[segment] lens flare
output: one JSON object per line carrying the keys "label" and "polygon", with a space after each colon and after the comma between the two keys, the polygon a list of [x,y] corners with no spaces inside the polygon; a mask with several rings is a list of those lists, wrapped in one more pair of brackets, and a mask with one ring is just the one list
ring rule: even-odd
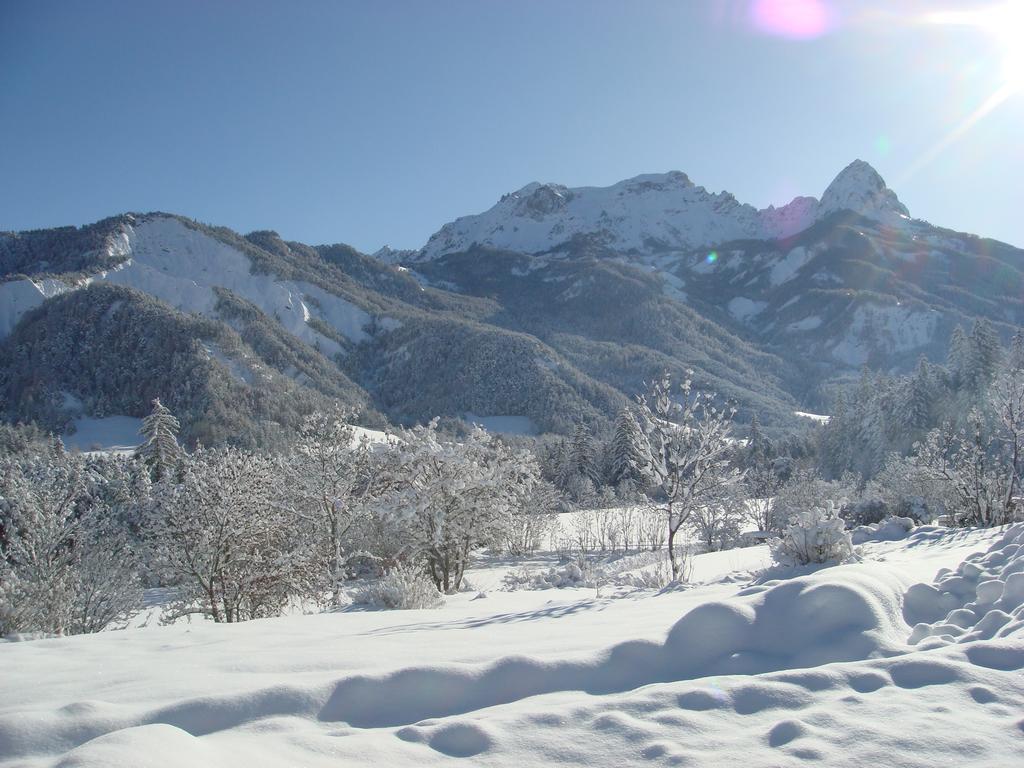
{"label": "lens flare", "polygon": [[974,126],[1024,88],[1024,50],[1019,41],[1024,32],[1024,2],[1020,0],[1010,0],[977,7],[971,10],[941,10],[926,14],[918,21],[933,25],[972,27],[987,35],[997,48],[1002,66],[1002,79],[993,92],[951,130],[934,144],[926,149],[909,167],[899,181],[905,181],[927,166],[970,131]]}
{"label": "lens flare", "polygon": [[833,30],[837,22],[835,10],[824,0],[754,0],[750,7],[750,19],[754,27],[766,34],[793,40],[811,40],[822,36]]}
{"label": "lens flare", "polygon": [[1021,44],[1021,38],[1024,33],[1024,3],[1019,0],[1009,0],[996,4],[992,4],[971,10],[946,10],[929,13],[924,17],[927,23],[939,25],[975,27],[987,35],[998,47],[1002,63],[1002,72],[1005,87],[1016,89],[1024,88],[1024,48]]}
{"label": "lens flare", "polygon": [[716,251],[711,251],[706,257],[706,263],[710,265],[715,263],[718,259],[718,255]]}

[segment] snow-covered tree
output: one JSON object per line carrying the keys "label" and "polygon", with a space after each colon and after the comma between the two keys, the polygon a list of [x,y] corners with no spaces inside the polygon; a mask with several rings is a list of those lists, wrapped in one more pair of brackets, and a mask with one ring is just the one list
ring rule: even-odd
{"label": "snow-covered tree", "polygon": [[145,441],[136,449],[136,456],[144,461],[150,468],[154,481],[159,481],[171,476],[181,458],[182,452],[176,436],[180,430],[180,422],[157,398],[152,401],[153,410],[143,420],[140,432]]}
{"label": "snow-covered tree", "polygon": [[936,386],[931,366],[925,357],[921,355],[913,374],[907,379],[902,391],[901,414],[901,426],[905,436],[912,439],[911,443],[915,440],[932,424],[936,393]]}
{"label": "snow-covered tree", "polygon": [[109,508],[93,496],[90,478],[82,459],[65,453],[0,460],[0,636],[14,632],[39,632],[55,634],[73,634],[98,631],[125,621],[140,606],[141,598],[136,561],[125,536],[112,522]]}
{"label": "snow-covered tree", "polygon": [[964,386],[970,378],[970,370],[972,366],[972,354],[970,341],[962,326],[958,325],[954,330],[951,336],[949,349],[947,357],[947,365],[954,387],[958,388]]}
{"label": "snow-covered tree", "polygon": [[991,406],[1000,427],[998,439],[1002,444],[1002,456],[1005,463],[1006,487],[1006,516],[1012,515],[1018,504],[1015,499],[1022,494],[1024,486],[1024,360],[1020,361],[1022,367],[1016,367],[1017,363],[1011,358],[1011,363],[996,381],[990,392]]}
{"label": "snow-covered tree", "polygon": [[[557,521],[557,514],[562,502],[560,494],[553,485],[541,479],[535,481],[520,483],[514,489],[515,496],[520,496],[512,506],[504,540],[505,549],[512,555],[521,556],[536,551],[553,529]],[[539,468],[530,467],[528,471],[539,473]],[[524,457],[526,464],[530,461]]]}
{"label": "snow-covered tree", "polygon": [[595,487],[601,484],[601,474],[599,469],[596,450],[592,436],[585,425],[579,424],[576,428],[571,443],[569,455],[571,468],[575,474],[590,481]]}
{"label": "snow-covered tree", "polygon": [[784,458],[775,459],[757,456],[748,464],[742,484],[746,497],[746,520],[759,531],[768,532],[779,532],[785,522],[785,518],[780,519],[774,512],[775,498],[789,477],[791,462]]}
{"label": "snow-covered tree", "polygon": [[693,529],[707,552],[727,549],[735,546],[739,538],[744,517],[738,499],[728,499],[700,506],[695,509],[693,516]]}
{"label": "snow-covered tree", "polygon": [[401,527],[408,539],[409,555],[423,560],[428,574],[439,590],[448,594],[458,590],[473,551],[479,547],[502,541],[513,513],[529,494],[539,477],[539,469],[526,453],[499,446],[493,437],[477,426],[460,442],[442,439],[433,421],[430,425],[403,430],[389,453],[388,476],[394,490],[388,503],[396,525]]}
{"label": "snow-covered tree", "polygon": [[291,455],[286,459],[284,476],[288,490],[288,502],[310,522],[316,532],[316,547],[325,583],[331,592],[333,604],[342,602],[341,587],[352,542],[351,537],[354,527],[370,513],[368,501],[373,485],[370,472],[372,466],[370,444],[364,439],[360,439],[351,424],[357,414],[339,407],[332,411],[315,413],[305,418]]}
{"label": "snow-covered tree", "polygon": [[969,364],[967,372],[966,383],[973,391],[978,392],[984,391],[992,381],[998,370],[1003,351],[998,334],[990,322],[983,318],[975,321],[969,339]]}
{"label": "snow-covered tree", "polygon": [[683,559],[676,546],[676,535],[699,507],[716,503],[733,486],[741,480],[743,474],[730,465],[730,431],[734,408],[723,409],[716,406],[712,395],[693,391],[691,381],[688,377],[679,388],[677,401],[673,396],[670,378],[667,374],[651,386],[650,392],[637,398],[648,446],[648,476],[667,525],[668,552],[674,581],[683,575]]}
{"label": "snow-covered tree", "polygon": [[623,407],[616,420],[613,437],[609,447],[607,480],[616,487],[625,482],[631,482],[634,486],[642,484],[647,461],[645,439],[632,407]]}
{"label": "snow-covered tree", "polygon": [[315,553],[310,545],[313,535],[304,521],[281,498],[290,490],[281,482],[279,461],[231,447],[199,450],[183,461],[180,482],[157,484],[145,532],[158,568],[167,577],[177,582],[181,593],[179,613],[204,613],[217,622],[234,622],[280,614],[291,596],[307,596],[317,588]]}
{"label": "snow-covered tree", "polygon": [[933,481],[945,483],[949,489],[947,494],[953,501],[951,512],[956,522],[962,525],[995,526],[1009,522],[1013,514],[1012,499],[1013,473],[1004,453],[1004,447],[983,414],[975,409],[969,414],[966,425],[959,428],[950,423],[931,431],[915,449],[914,466]]}

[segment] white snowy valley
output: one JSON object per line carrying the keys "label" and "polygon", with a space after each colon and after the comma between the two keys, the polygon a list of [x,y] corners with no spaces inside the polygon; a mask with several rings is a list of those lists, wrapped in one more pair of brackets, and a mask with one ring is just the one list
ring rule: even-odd
{"label": "white snowy valley", "polygon": [[[0,764],[7,766],[110,766],[567,765],[612,766],[627,764],[715,766],[842,765],[1017,765],[1024,744],[1024,524],[992,529],[917,528],[892,541],[871,540],[859,545],[856,562],[803,573],[797,569],[762,571],[771,561],[764,545],[695,556],[690,586],[663,590],[615,586],[614,574],[598,587],[508,589],[506,575],[524,566],[541,572],[559,559],[544,551],[524,560],[480,557],[466,575],[473,588],[447,598],[442,608],[400,611],[345,610],[229,624],[198,622],[0,645]],[[651,558],[635,555],[612,558],[618,571]]]}

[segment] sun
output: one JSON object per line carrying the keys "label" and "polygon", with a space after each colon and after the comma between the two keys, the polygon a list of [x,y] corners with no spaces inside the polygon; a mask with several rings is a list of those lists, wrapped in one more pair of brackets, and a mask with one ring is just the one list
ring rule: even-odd
{"label": "sun", "polygon": [[1008,90],[1024,90],[1024,46],[1021,41],[1024,36],[1024,0],[1005,0],[999,3],[970,10],[946,10],[929,13],[926,18],[929,23],[960,26],[975,27],[988,36],[996,48],[1002,64],[1002,88]]}

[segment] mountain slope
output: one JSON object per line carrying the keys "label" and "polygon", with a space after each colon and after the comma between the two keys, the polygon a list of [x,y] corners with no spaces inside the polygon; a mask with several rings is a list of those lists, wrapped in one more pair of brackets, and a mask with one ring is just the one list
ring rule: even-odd
{"label": "mountain slope", "polygon": [[[739,204],[727,194],[711,195],[679,173],[639,177],[605,188],[572,188],[532,184],[504,198],[488,211],[444,225],[407,264],[436,282],[456,285],[469,294],[484,295],[500,282],[519,287],[527,275],[554,281],[553,271],[575,271],[573,297],[543,291],[531,317],[545,324],[571,306],[589,323],[583,334],[595,340],[645,344],[673,356],[698,359],[717,336],[737,336],[761,352],[786,361],[786,366],[763,365],[803,404],[826,408],[822,387],[864,365],[884,369],[908,369],[922,353],[936,361],[944,357],[952,329],[985,316],[1007,337],[1024,321],[1024,251],[1002,243],[946,230],[914,218],[871,165],[858,160],[843,169],[820,198],[798,198],[783,208],[760,211]],[[675,342],[665,343],[663,325],[651,320],[648,301],[639,301],[624,282],[618,297],[586,288],[602,279],[613,264],[630,266],[660,280],[665,304],[655,314],[661,319],[680,312],[679,305],[715,329],[688,327]],[[488,284],[466,279],[466,258],[484,262],[478,270],[495,272]],[[500,278],[494,248],[515,252],[521,259]],[[731,350],[727,356],[730,371],[743,368]],[[615,328],[611,336],[600,326],[610,319]],[[722,390],[720,369],[711,385]],[[628,331],[643,327],[644,341]]]}
{"label": "mountain slope", "polygon": [[270,446],[297,428],[304,415],[339,401],[364,410],[364,419],[375,419],[367,396],[326,359],[290,338],[249,304],[246,318],[239,300],[225,295],[226,314],[238,321],[242,336],[221,322],[180,312],[142,292],[100,282],[56,297],[27,314],[0,350],[0,408],[10,420],[30,419],[59,432],[73,416],[147,415],[152,398],[159,397],[182,418],[182,437],[189,445],[218,443],[226,440],[248,446]]}
{"label": "mountain slope", "polygon": [[[921,353],[941,360],[954,327],[985,317],[1006,337],[1024,321],[1024,250],[916,221],[873,168],[857,160],[841,172],[821,196],[759,211],[725,193],[711,194],[680,173],[642,176],[602,189],[530,184],[483,213],[447,224],[418,252],[379,251],[375,259],[342,244],[315,246],[286,241],[269,229],[243,235],[169,214],[123,214],[86,227],[0,234],[0,354],[10,369],[4,373],[4,412],[9,420],[34,418],[55,429],[69,414],[62,398],[69,392],[88,414],[144,412],[153,393],[117,376],[107,384],[78,356],[97,355],[109,365],[135,371],[133,356],[149,361],[151,340],[166,334],[192,339],[183,363],[188,375],[170,375],[169,386],[208,394],[202,404],[188,400],[187,431],[194,439],[251,442],[291,430],[300,411],[325,398],[360,404],[372,421],[376,410],[398,421],[509,416],[525,419],[538,431],[569,432],[581,420],[598,430],[653,377],[667,369],[737,405],[741,423],[757,412],[768,427],[790,426],[795,410],[827,411],[832,384],[860,368],[907,369]],[[96,351],[99,329],[82,328],[72,347],[48,312],[77,328],[75,312],[92,318],[114,299],[94,288],[102,284],[130,289],[160,303],[148,331],[129,324],[133,346],[108,329],[116,355]],[[245,408],[239,435],[226,414],[238,393],[215,387],[195,356],[213,338],[228,362],[206,354],[232,374],[241,358],[266,366],[274,390]],[[276,423],[269,404],[295,391],[302,407],[285,405]],[[90,369],[78,390],[68,382],[64,370]]]}

